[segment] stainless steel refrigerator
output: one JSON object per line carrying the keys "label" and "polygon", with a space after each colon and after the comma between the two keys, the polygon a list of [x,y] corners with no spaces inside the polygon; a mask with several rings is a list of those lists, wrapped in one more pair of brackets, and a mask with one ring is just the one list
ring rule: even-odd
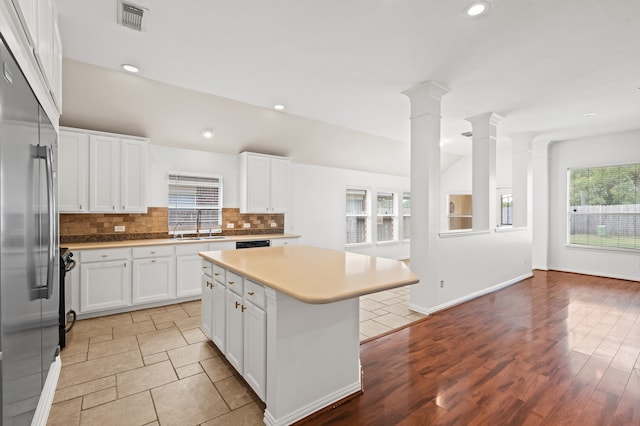
{"label": "stainless steel refrigerator", "polygon": [[50,367],[58,351],[58,314],[59,296],[58,245],[55,172],[57,136],[55,131],[6,45],[4,39],[0,38],[0,265],[1,272],[0,289],[0,348],[1,408],[2,426],[31,424]]}

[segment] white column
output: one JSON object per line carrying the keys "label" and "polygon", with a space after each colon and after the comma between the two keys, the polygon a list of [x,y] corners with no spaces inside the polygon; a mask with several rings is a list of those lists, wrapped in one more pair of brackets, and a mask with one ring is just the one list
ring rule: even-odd
{"label": "white column", "polygon": [[511,136],[512,144],[512,183],[513,217],[513,227],[524,227],[528,226],[528,220],[529,200],[531,196],[531,182],[532,164],[531,160],[532,156],[531,152],[533,139],[537,135],[533,132],[527,132],[516,134]]}
{"label": "white column", "polygon": [[438,247],[440,180],[441,98],[450,90],[435,82],[427,81],[403,93],[409,97],[411,104],[411,238],[410,246],[411,254],[411,268],[420,279],[420,283],[410,286],[410,308],[428,314],[429,308],[438,305]]}
{"label": "white column", "polygon": [[501,116],[491,112],[468,118],[467,119],[472,125],[472,180],[472,227],[474,231],[487,230],[494,228],[496,224],[496,186],[495,182],[496,164],[496,144],[497,124],[502,120]]}
{"label": "white column", "polygon": [[533,215],[532,219],[533,243],[532,268],[535,269],[548,270],[549,214],[549,184],[548,175],[549,171],[548,162],[549,160],[548,155],[549,147],[552,141],[537,139],[532,147],[533,157],[533,182],[532,186],[533,198],[532,207]]}

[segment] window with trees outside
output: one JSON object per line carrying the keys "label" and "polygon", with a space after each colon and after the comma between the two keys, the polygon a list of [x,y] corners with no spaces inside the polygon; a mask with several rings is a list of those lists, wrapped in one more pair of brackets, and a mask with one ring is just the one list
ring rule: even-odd
{"label": "window with trees outside", "polygon": [[196,233],[199,224],[201,233],[208,233],[221,228],[222,197],[222,178],[213,176],[202,176],[173,173],[169,175],[168,202],[169,218],[168,223],[169,233],[174,234]]}
{"label": "window with trees outside", "polygon": [[346,244],[361,244],[370,242],[369,224],[368,191],[363,189],[347,189],[346,194]]}
{"label": "window with trees outside", "polygon": [[377,192],[377,241],[382,242],[395,241],[395,221],[396,217],[395,210],[395,198],[393,193]]}
{"label": "window with trees outside", "polygon": [[614,166],[573,169],[568,170],[569,180],[569,209],[568,213],[569,231],[569,243],[581,245],[630,249],[640,249],[640,164]]}
{"label": "window with trees outside", "polygon": [[402,238],[405,240],[409,240],[411,235],[410,231],[411,213],[411,196],[409,192],[404,192],[402,202]]}
{"label": "window with trees outside", "polygon": [[513,198],[512,194],[504,194],[499,196],[501,200],[500,203],[501,207],[500,214],[500,223],[502,226],[509,225],[513,225]]}

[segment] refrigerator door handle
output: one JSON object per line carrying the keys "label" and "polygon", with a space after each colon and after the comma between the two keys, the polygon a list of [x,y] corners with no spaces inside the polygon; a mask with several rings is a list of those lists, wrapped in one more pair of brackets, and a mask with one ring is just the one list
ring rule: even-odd
{"label": "refrigerator door handle", "polygon": [[45,163],[47,184],[47,202],[48,228],[48,235],[49,239],[48,244],[47,270],[46,279],[46,291],[41,298],[49,299],[52,295],[54,283],[55,255],[55,199],[54,195],[53,156],[51,147],[46,146],[37,146],[37,155],[39,159],[44,159]]}

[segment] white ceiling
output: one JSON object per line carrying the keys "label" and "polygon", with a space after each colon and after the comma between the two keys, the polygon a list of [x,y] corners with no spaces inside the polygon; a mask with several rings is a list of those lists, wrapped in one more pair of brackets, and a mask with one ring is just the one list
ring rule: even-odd
{"label": "white ceiling", "polygon": [[[443,100],[443,150],[458,154],[467,152],[470,141],[459,134],[471,128],[464,118],[491,111],[506,116],[499,129],[502,136],[525,131],[537,131],[541,137],[558,140],[640,128],[640,0],[493,0],[487,16],[475,19],[464,17],[467,0],[166,0],[131,0],[149,7],[143,33],[119,26],[116,21],[117,0],[57,0],[65,57],[115,70],[123,63],[135,63],[147,78],[268,108],[277,103],[286,105],[286,113],[334,124],[398,141],[409,141],[409,101],[401,92],[425,80],[439,80],[452,90]],[[596,117],[583,118],[588,112],[598,112]]]}

